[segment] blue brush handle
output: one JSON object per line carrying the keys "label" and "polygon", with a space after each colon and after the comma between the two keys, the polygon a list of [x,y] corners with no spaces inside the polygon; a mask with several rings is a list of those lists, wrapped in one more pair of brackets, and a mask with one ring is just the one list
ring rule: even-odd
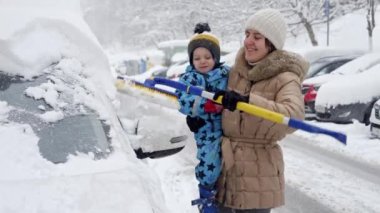
{"label": "blue brush handle", "polygon": [[303,121],[291,118],[290,117],[288,124],[288,126],[296,129],[300,129],[308,132],[315,133],[319,133],[331,136],[332,137],[333,137],[345,145],[346,145],[347,140],[347,136],[344,134],[337,132],[325,129],[315,126],[308,124]]}
{"label": "blue brush handle", "polygon": [[[153,83],[150,81],[154,81],[153,86],[156,84],[160,84],[168,86],[174,88],[178,90],[184,91],[190,94],[201,96],[202,94],[203,89],[198,87],[189,85],[189,86],[186,85],[180,82],[171,80],[169,79],[159,77],[155,77],[154,80],[144,81],[147,82],[149,84]],[[153,85],[148,85],[151,86]],[[144,84],[146,84],[145,82]]]}
{"label": "blue brush handle", "polygon": [[177,97],[177,95],[175,93],[171,92],[158,88],[154,87],[154,85],[155,85],[153,80],[149,79],[147,80],[143,83],[141,83],[137,81],[131,80],[135,85],[142,86],[150,89],[155,90],[162,93],[172,96]]}

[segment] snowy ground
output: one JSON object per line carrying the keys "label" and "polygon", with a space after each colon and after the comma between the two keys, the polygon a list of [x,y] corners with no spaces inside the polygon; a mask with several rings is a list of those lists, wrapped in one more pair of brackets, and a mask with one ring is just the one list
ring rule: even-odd
{"label": "snowy ground", "polygon": [[[358,123],[346,125],[339,125],[324,123],[318,123],[318,125],[329,128],[342,130],[348,134],[348,145],[344,146],[333,139],[320,135],[316,135],[298,131],[281,142],[284,152],[286,170],[285,170],[287,193],[286,201],[288,205],[275,210],[272,212],[377,212],[380,207],[380,182],[378,178],[380,174],[380,158],[378,154],[380,150],[380,139],[370,139],[369,127]],[[197,162],[190,158],[195,154],[194,143],[188,143],[186,149],[176,155],[161,160],[150,160],[149,164],[160,176],[167,206],[173,212],[186,212],[197,213],[196,208],[190,206],[189,201],[197,197],[197,183],[194,177],[194,167]]]}

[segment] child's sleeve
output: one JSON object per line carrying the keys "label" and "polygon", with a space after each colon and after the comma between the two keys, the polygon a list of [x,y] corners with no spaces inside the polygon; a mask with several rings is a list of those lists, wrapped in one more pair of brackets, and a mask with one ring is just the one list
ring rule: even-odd
{"label": "child's sleeve", "polygon": [[[185,115],[189,115],[193,117],[199,115],[199,110],[204,103],[205,99],[201,97],[183,92],[185,91],[176,90],[176,94],[178,98],[179,106],[179,111]],[[194,77],[194,76],[187,73],[185,73],[180,77],[179,81],[187,85],[196,86],[200,83]]]}

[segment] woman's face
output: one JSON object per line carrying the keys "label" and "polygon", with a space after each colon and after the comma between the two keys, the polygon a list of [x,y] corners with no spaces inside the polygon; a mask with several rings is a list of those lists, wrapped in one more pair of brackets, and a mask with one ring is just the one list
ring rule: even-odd
{"label": "woman's face", "polygon": [[193,53],[193,64],[196,70],[201,73],[206,73],[210,71],[214,68],[215,64],[215,61],[210,51],[207,49],[203,47],[199,47],[195,49]]}
{"label": "woman's face", "polygon": [[248,62],[253,63],[255,63],[259,61],[265,57],[269,52],[269,48],[267,46],[265,40],[267,39],[261,34],[255,30],[246,30],[245,35],[244,45],[245,51],[245,58]]}

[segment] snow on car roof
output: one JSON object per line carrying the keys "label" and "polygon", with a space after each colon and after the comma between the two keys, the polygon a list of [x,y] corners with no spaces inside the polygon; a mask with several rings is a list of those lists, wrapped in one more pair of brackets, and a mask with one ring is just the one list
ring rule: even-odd
{"label": "snow on car roof", "polygon": [[362,103],[366,103],[371,101],[375,97],[380,97],[380,85],[379,81],[380,77],[380,62],[378,64],[363,72],[357,74],[340,76],[341,77],[322,85],[318,91],[318,94],[316,100],[316,105],[327,106],[335,106],[339,104]]}

